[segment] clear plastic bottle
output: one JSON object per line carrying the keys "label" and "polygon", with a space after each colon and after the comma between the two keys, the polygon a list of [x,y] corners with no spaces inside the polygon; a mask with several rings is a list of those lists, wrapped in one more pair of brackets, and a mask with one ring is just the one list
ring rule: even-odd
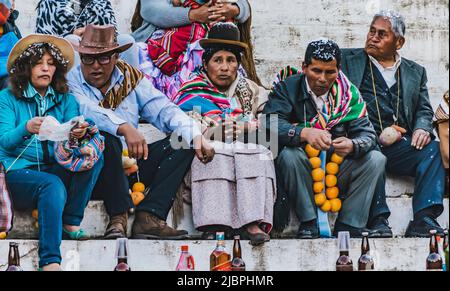
{"label": "clear plastic bottle", "polygon": [[176,271],[194,271],[195,269],[195,264],[193,256],[188,252],[188,246],[186,245],[182,245],[181,248],[181,253],[179,261],[176,268]]}

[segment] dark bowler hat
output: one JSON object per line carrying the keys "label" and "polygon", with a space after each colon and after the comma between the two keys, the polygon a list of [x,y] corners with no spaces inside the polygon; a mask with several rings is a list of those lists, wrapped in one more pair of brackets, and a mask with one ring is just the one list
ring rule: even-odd
{"label": "dark bowler hat", "polygon": [[236,49],[240,51],[244,51],[248,49],[248,45],[245,43],[240,41],[240,33],[238,27],[234,23],[230,22],[219,22],[213,26],[210,30],[208,34],[208,38],[200,40],[200,46],[205,49],[211,47],[231,47]]}
{"label": "dark bowler hat", "polygon": [[81,54],[95,55],[108,53],[114,51],[120,53],[129,49],[132,45],[132,43],[127,44],[120,46],[118,44],[115,30],[114,26],[110,25],[106,25],[102,26],[90,24],[86,26],[86,27],[80,42],[79,44],[72,43],[75,50]]}

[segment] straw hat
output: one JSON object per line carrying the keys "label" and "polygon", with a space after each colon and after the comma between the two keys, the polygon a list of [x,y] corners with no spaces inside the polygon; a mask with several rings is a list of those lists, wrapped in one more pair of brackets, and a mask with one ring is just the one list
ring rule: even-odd
{"label": "straw hat", "polygon": [[8,72],[10,71],[16,60],[29,46],[35,43],[49,43],[54,45],[60,50],[62,55],[65,59],[69,61],[67,68],[68,72],[74,63],[74,51],[72,45],[66,40],[62,38],[50,35],[42,34],[31,34],[19,40],[13,48],[8,57],[7,66]]}

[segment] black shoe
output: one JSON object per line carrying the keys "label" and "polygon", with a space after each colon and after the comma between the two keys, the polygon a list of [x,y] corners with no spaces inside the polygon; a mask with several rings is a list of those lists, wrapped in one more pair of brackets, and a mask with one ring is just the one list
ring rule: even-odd
{"label": "black shoe", "polygon": [[251,233],[246,230],[242,230],[244,231],[241,231],[241,238],[244,240],[250,240],[250,244],[253,246],[258,246],[270,241],[270,236],[266,233],[254,233],[256,234]]}
{"label": "black shoe", "polygon": [[315,239],[319,238],[319,230],[317,226],[304,226],[300,225],[296,236],[297,239]]}
{"label": "black shoe", "polygon": [[409,238],[416,237],[426,238],[430,237],[430,230],[436,230],[438,235],[442,236],[444,235],[444,231],[437,221],[437,220],[431,217],[427,216],[424,217],[418,220],[414,220],[410,221],[410,222],[405,233],[405,237]]}
{"label": "black shoe", "polygon": [[362,238],[362,233],[367,232],[370,238],[371,234],[373,236],[377,235],[371,230],[366,228],[356,228],[345,224],[338,221],[336,221],[335,224],[333,234],[336,237],[338,237],[338,232],[344,231],[348,231],[350,233],[350,237],[353,238]]}
{"label": "black shoe", "polygon": [[393,233],[387,219],[381,216],[378,217],[374,219],[374,221],[367,227],[370,229],[371,233],[369,234],[369,238],[391,238],[393,237]]}

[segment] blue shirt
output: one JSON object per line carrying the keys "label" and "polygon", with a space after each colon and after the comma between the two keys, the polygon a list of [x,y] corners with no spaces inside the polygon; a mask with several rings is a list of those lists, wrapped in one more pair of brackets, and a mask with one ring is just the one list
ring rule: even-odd
{"label": "blue shirt", "polygon": [[[34,166],[55,163],[54,154],[54,142],[49,142],[41,143],[37,137],[29,133],[26,128],[26,123],[31,119],[37,116],[52,116],[61,123],[64,123],[79,115],[79,108],[77,103],[75,97],[70,94],[58,94],[50,86],[43,99],[33,86],[29,85],[25,91],[22,98],[17,99],[8,88],[0,91],[0,133],[0,160],[7,169],[14,163],[11,170],[28,168]],[[44,160],[44,150],[48,156],[48,160]],[[43,145],[47,145],[45,149]]]}
{"label": "blue shirt", "polygon": [[[104,98],[100,90],[88,84],[83,75],[79,65],[69,72],[68,76],[69,88],[79,102],[81,114],[94,121],[100,130],[118,136],[117,132],[118,128],[121,124],[128,123],[138,129],[139,118],[144,119],[163,132],[167,133],[174,132],[182,136],[189,144],[196,136],[201,135],[200,130],[188,116],[177,106],[170,101],[163,93],[156,89],[148,79],[144,78],[139,82],[135,88],[120,104],[114,111],[110,109],[103,108],[98,104]],[[115,86],[123,83],[124,76],[120,70],[116,67],[113,71],[110,85],[108,92]]]}

